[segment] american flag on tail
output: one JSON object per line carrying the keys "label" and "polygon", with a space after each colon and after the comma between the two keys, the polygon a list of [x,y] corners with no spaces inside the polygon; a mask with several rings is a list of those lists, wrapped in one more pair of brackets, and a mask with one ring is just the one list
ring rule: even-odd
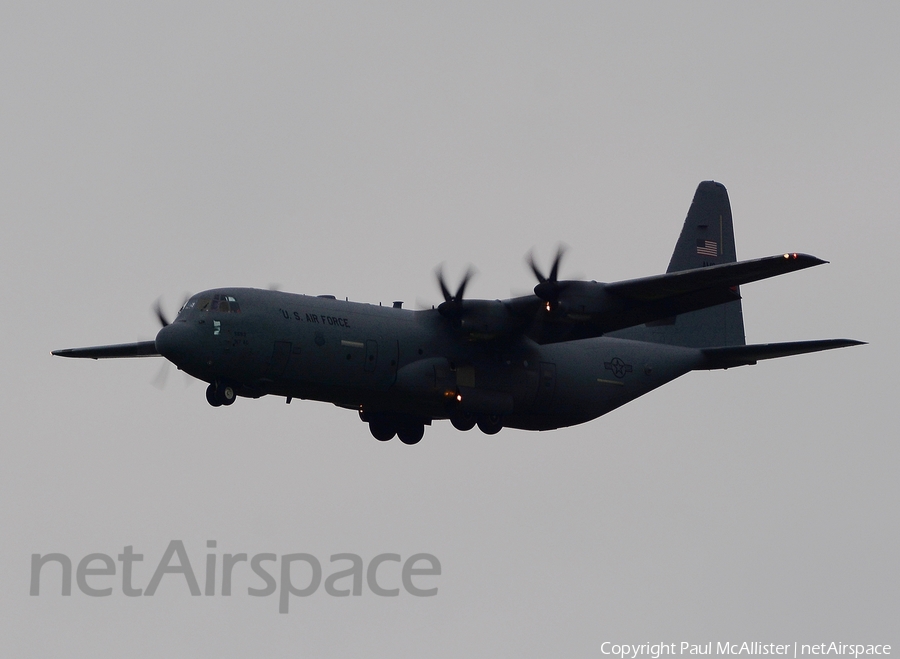
{"label": "american flag on tail", "polygon": [[718,256],[718,246],[716,241],[699,239],[697,242],[696,252],[698,255],[702,255],[714,257]]}

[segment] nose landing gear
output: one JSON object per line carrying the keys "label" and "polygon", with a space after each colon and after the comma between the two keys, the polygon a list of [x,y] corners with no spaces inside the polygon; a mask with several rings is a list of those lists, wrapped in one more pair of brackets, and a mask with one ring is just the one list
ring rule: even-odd
{"label": "nose landing gear", "polygon": [[206,393],[206,397],[209,404],[214,407],[231,405],[236,400],[236,392],[232,386],[216,381],[208,386]]}

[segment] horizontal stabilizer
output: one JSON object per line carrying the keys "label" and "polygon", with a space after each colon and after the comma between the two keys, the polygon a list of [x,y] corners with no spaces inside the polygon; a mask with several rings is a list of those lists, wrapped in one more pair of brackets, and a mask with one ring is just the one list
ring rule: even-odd
{"label": "horizontal stabilizer", "polygon": [[75,358],[89,358],[93,359],[139,357],[160,356],[154,340],[132,343],[67,349],[52,351],[52,355]]}
{"label": "horizontal stabilizer", "polygon": [[725,369],[738,366],[755,364],[760,360],[771,359],[838,348],[865,344],[865,342],[847,339],[822,340],[787,342],[738,346],[705,348],[701,350],[705,358],[705,362],[694,370],[702,370]]}

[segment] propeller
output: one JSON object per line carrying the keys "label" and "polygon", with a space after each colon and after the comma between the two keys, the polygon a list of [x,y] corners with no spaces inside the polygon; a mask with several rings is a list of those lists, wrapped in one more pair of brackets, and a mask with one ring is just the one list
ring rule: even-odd
{"label": "propeller", "polygon": [[160,299],[157,300],[154,306],[154,310],[159,321],[162,327],[167,327],[170,323],[166,318],[162,309]]}
{"label": "propeller", "polygon": [[457,318],[461,315],[462,309],[462,303],[466,286],[471,278],[474,274],[474,269],[470,266],[467,270],[455,294],[451,294],[444,280],[441,266],[436,271],[438,282],[445,301],[438,306],[438,311],[444,316],[448,318]]}
{"label": "propeller", "polygon": [[[170,323],[162,309],[161,302],[161,298],[158,298],[153,307],[154,312],[162,327],[167,327]],[[184,306],[189,300],[191,296],[189,293],[185,293],[180,309],[184,307]],[[275,288],[269,288],[272,290],[278,290]]]}
{"label": "propeller", "polygon": [[[154,387],[161,390],[165,388],[169,372],[172,364],[164,359],[156,375],[152,381]],[[153,307],[153,310],[162,327],[167,327],[170,323],[162,309],[161,302],[161,298],[158,298]],[[185,374],[187,378],[186,382],[186,386],[190,384],[193,379]],[[190,294],[186,295],[182,307],[190,298]]]}
{"label": "propeller", "polygon": [[158,370],[156,375],[151,382],[154,387],[162,391],[165,388],[171,364],[164,359]]}
{"label": "propeller", "polygon": [[561,259],[566,249],[561,244],[558,248],[549,276],[544,276],[537,266],[534,259],[533,251],[528,254],[527,261],[539,282],[534,288],[535,295],[546,302],[546,307],[547,311],[555,311],[560,307],[559,297],[568,285],[564,282],[560,283],[558,280],[558,276]]}

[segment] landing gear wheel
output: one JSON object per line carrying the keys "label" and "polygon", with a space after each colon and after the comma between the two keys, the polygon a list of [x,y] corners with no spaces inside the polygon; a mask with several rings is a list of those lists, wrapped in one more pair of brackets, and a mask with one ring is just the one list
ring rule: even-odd
{"label": "landing gear wheel", "polygon": [[455,415],[450,418],[451,424],[457,429],[461,431],[468,431],[475,427],[476,423],[476,417],[470,412],[463,412]]}
{"label": "landing gear wheel", "polygon": [[477,425],[482,432],[486,434],[491,435],[498,433],[503,427],[501,415],[491,415],[480,416],[477,421]]}
{"label": "landing gear wheel", "polygon": [[400,427],[397,434],[401,442],[407,445],[413,445],[418,443],[424,435],[424,424],[422,423],[414,422]]}
{"label": "landing gear wheel", "polygon": [[214,382],[209,385],[206,391],[206,397],[208,402],[211,406],[216,407],[223,405],[227,406],[233,404],[236,399],[236,392],[233,386],[218,382]]}
{"label": "landing gear wheel", "polygon": [[206,398],[208,402],[211,406],[216,407],[220,406],[222,403],[219,399],[217,393],[216,388],[214,384],[210,384],[206,391]]}
{"label": "landing gear wheel", "polygon": [[222,385],[217,392],[218,396],[221,401],[223,405],[227,406],[233,404],[236,399],[236,394],[233,387],[226,385]]}
{"label": "landing gear wheel", "polygon": [[379,441],[385,442],[390,440],[395,436],[396,431],[393,425],[383,419],[374,419],[369,422],[369,428],[372,435]]}

